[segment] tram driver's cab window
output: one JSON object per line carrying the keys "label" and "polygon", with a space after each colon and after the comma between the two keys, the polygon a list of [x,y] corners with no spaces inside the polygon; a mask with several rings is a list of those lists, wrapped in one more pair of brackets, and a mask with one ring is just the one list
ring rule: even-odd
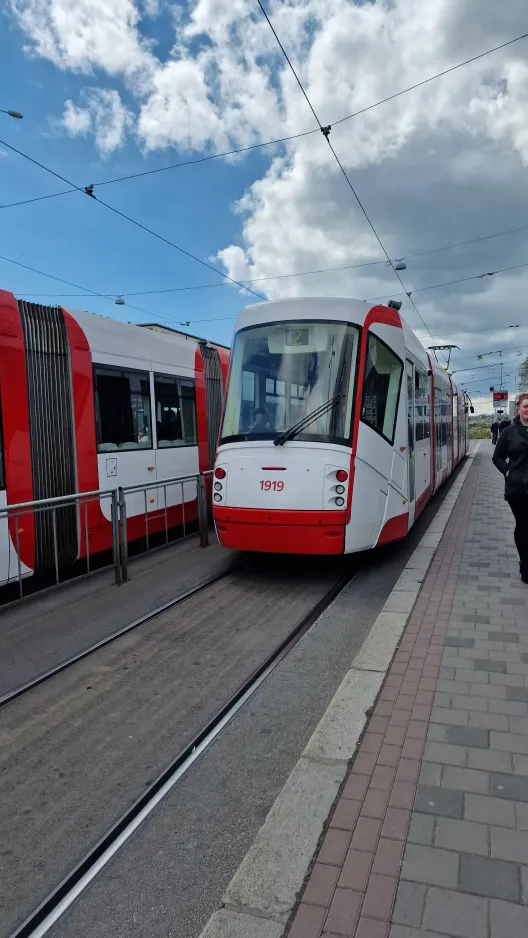
{"label": "tram driver's cab window", "polygon": [[152,448],[152,434],[149,374],[145,372],[124,370],[105,366],[94,366],[94,382],[97,446],[100,453],[116,451],[144,449]]}
{"label": "tram driver's cab window", "polygon": [[354,398],[354,389],[359,333],[358,328],[343,322],[304,320],[253,326],[239,331],[236,336],[231,361],[230,376],[220,442],[270,440],[283,432],[295,428],[295,440],[337,441],[346,445],[350,441]]}
{"label": "tram driver's cab window", "polygon": [[369,333],[368,340],[362,401],[361,420],[379,433],[392,444],[394,439],[399,397],[403,367],[401,360],[378,338]]}

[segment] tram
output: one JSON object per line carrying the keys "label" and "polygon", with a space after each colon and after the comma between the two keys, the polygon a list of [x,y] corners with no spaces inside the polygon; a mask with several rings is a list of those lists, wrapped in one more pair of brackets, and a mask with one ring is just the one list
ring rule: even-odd
{"label": "tram", "polygon": [[428,501],[468,451],[468,398],[426,350],[398,312],[397,304],[377,305],[346,298],[310,297],[253,305],[244,310],[236,323],[225,406],[215,467],[213,513],[219,541],[224,547],[238,550],[296,554],[340,554],[365,550],[404,538]]}
{"label": "tram", "polygon": [[[197,473],[213,467],[230,350],[159,325],[136,326],[84,312],[44,306],[15,299],[12,293],[0,290],[0,507],[70,494],[111,489]],[[0,586],[18,578],[19,564],[23,577],[52,568],[55,560],[48,512],[27,513],[15,531],[15,518],[0,517]],[[89,503],[85,512],[73,505],[58,512],[58,561],[62,566],[109,549],[112,543],[110,503],[102,498]],[[196,492],[192,484],[185,492],[178,486],[169,488],[163,497],[155,488],[147,502],[141,491],[127,499],[127,531],[130,542],[144,537],[146,502],[150,534],[182,524],[184,500],[186,522],[197,518]]]}

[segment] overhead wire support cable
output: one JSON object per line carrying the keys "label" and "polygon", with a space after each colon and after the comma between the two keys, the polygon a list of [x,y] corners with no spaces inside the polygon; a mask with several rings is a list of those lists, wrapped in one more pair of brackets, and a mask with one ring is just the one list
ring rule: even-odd
{"label": "overhead wire support cable", "polygon": [[372,231],[387,260],[424,327],[433,340],[436,341],[434,337],[411,297],[411,293],[406,288],[388,253],[350,179],[330,140],[331,125],[323,125],[319,118],[287,53],[261,1],[256,0],[269,26],[304,97],[343,175],[355,198],[359,207]]}
{"label": "overhead wire support cable", "polygon": [[68,179],[5,141],[0,140],[1,144],[30,162],[86,195],[107,209],[181,253],[222,277],[231,283],[252,294],[258,298],[265,301],[266,297],[239,282],[180,246],[120,210],[96,197],[93,192],[93,186],[77,187]]}
{"label": "overhead wire support cable", "polygon": [[[104,186],[160,173],[190,165],[199,164],[248,152],[257,149],[281,144],[317,133],[315,129],[275,139],[237,148],[231,150],[183,161],[165,166],[117,177],[99,182],[94,186]],[[522,40],[528,38],[528,32],[487,50],[403,89],[385,98],[379,100],[339,119],[335,120],[331,126],[336,126],[363,114],[440,78],[487,56]],[[72,188],[59,192],[1,205],[0,208],[9,208],[58,197],[78,191],[78,187],[68,183]]]}
{"label": "overhead wire support cable", "polygon": [[[83,297],[96,296],[100,298],[109,300],[115,304],[115,294],[102,293],[85,286],[80,285],[51,274],[3,255],[0,255],[1,260],[37,274],[74,287],[81,290],[86,291],[82,294],[75,294],[71,296]],[[173,326],[178,325],[184,325],[188,326],[195,332],[189,324],[169,318],[161,314],[152,312],[127,302],[124,305],[129,309],[135,310],[152,317],[154,320],[161,319],[169,323]],[[38,295],[53,295],[51,294],[36,294]],[[35,294],[26,294],[26,296],[31,295]]]}

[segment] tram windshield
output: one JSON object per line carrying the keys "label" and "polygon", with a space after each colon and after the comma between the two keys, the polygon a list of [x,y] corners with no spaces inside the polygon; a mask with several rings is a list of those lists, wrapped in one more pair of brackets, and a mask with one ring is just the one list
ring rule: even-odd
{"label": "tram windshield", "polygon": [[335,399],[335,404],[316,416],[296,435],[295,439],[322,442],[350,443],[359,332],[358,328],[341,322],[316,321],[274,323],[245,328],[236,334],[232,357],[228,390],[220,443],[274,439],[326,403]]}

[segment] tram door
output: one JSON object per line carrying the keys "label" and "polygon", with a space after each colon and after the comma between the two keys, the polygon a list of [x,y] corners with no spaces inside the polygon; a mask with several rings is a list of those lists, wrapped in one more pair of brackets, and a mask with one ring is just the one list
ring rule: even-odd
{"label": "tram door", "polygon": [[411,524],[414,518],[416,488],[415,471],[415,404],[414,395],[415,391],[414,364],[407,359],[406,364],[407,396],[407,422],[408,430],[407,437],[408,481],[409,513],[409,524]]}

